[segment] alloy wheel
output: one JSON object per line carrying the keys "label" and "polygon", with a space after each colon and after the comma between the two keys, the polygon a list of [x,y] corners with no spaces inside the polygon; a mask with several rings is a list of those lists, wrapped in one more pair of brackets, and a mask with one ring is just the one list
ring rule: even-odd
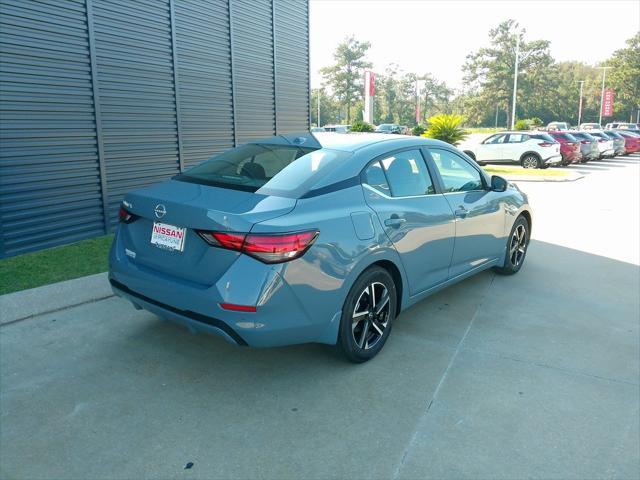
{"label": "alloy wheel", "polygon": [[520,224],[514,231],[510,243],[509,252],[511,264],[515,267],[519,266],[523,259],[526,251],[527,241],[526,234],[526,230],[524,225]]}
{"label": "alloy wheel", "polygon": [[537,168],[538,164],[538,161],[536,157],[530,155],[530,156],[525,157],[523,160],[523,167],[525,168],[534,169],[532,168]]}
{"label": "alloy wheel", "polygon": [[352,315],[352,322],[351,329],[354,342],[361,349],[367,350],[374,347],[382,338],[389,322],[390,312],[390,299],[389,292],[386,286],[379,282],[373,282],[364,289],[359,296]]}

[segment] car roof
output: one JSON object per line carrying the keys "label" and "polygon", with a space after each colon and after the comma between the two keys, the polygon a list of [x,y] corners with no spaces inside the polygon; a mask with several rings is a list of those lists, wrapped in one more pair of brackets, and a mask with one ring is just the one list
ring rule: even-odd
{"label": "car roof", "polygon": [[426,138],[406,135],[392,135],[373,133],[368,133],[352,132],[348,133],[322,132],[313,132],[314,136],[323,148],[353,152],[362,148],[377,144],[395,142],[399,147],[403,143],[410,145],[423,144],[427,146],[441,146],[442,142]]}

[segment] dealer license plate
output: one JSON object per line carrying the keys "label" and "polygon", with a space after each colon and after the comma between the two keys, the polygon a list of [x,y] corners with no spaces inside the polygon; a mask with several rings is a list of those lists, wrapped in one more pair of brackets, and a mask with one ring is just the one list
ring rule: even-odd
{"label": "dealer license plate", "polygon": [[186,228],[182,228],[167,224],[154,222],[152,231],[151,244],[163,249],[182,252],[184,248],[186,232]]}

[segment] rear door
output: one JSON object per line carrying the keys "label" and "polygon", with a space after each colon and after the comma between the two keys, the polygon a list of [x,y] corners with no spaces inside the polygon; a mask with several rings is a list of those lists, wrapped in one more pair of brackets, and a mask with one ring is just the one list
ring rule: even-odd
{"label": "rear door", "polygon": [[530,139],[529,135],[521,133],[509,133],[507,139],[504,144],[503,148],[503,152],[505,160],[511,162],[515,162],[519,161],[523,153],[525,153],[526,147],[526,142]]}
{"label": "rear door", "polygon": [[507,134],[496,134],[487,139],[477,147],[476,160],[483,161],[500,162],[505,158],[504,147],[504,143],[507,138]]}
{"label": "rear door", "polygon": [[451,150],[440,148],[428,148],[444,195],[455,216],[455,245],[449,273],[449,279],[463,274],[493,260],[502,255],[505,245],[505,208],[502,204],[503,194],[489,190],[479,169]]}
{"label": "rear door", "polygon": [[389,153],[370,163],[363,173],[362,180],[366,202],[375,211],[386,234],[393,243],[399,254],[409,281],[409,293],[414,295],[445,281],[448,277],[448,271],[453,251],[455,231],[453,214],[449,204],[441,193],[437,191],[421,151],[416,148]]}

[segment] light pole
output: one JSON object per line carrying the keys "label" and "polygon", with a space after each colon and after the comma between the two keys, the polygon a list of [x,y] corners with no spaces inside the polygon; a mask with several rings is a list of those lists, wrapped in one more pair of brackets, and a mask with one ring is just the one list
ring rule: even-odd
{"label": "light pole", "polygon": [[599,123],[601,127],[602,125],[602,113],[604,97],[605,83],[606,73],[607,69],[614,68],[609,66],[605,66],[603,67],[598,67],[598,68],[603,70],[602,84],[601,95],[601,102],[599,118]]}
{"label": "light pole", "polygon": [[516,34],[516,40],[515,63],[514,75],[513,94],[512,104],[511,125],[511,130],[515,129],[514,128],[515,122],[516,102],[517,82],[518,78],[519,56],[520,37],[520,33],[518,31]]}
{"label": "light pole", "polygon": [[582,108],[583,102],[583,86],[585,82],[583,79],[582,81],[578,81],[579,84],[580,82],[580,93],[579,106],[578,119],[577,126],[579,127],[581,123]]}
{"label": "light pole", "polygon": [[321,92],[320,88],[318,88],[317,93],[317,127],[321,127],[320,112],[320,98]]}
{"label": "light pole", "polygon": [[496,105],[496,109],[495,122],[495,127],[497,130],[498,124],[498,117],[499,109],[498,105]]}

